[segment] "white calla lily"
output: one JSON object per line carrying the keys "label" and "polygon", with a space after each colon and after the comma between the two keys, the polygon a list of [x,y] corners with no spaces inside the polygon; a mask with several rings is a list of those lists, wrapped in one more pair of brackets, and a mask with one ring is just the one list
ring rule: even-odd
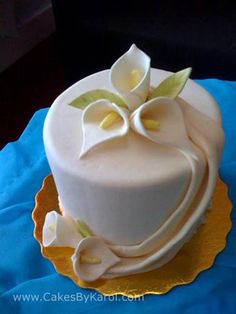
{"label": "white calla lily", "polygon": [[128,105],[130,110],[133,111],[145,101],[147,97],[149,92],[150,82],[150,57],[147,55],[133,44],[128,51],[124,54],[115,62],[111,68],[110,75],[110,81],[112,85],[120,95],[121,95]]}
{"label": "white calla lily", "polygon": [[102,240],[96,237],[87,237],[80,241],[74,253],[71,258],[73,263],[73,268],[76,275],[82,280],[90,282],[95,280],[102,276],[105,272],[120,261],[120,258],[114,254]]}
{"label": "white calla lily", "polygon": [[82,237],[79,233],[77,229],[76,224],[73,220],[67,217],[63,216],[59,214],[55,211],[52,211],[47,213],[44,224],[42,237],[43,239],[43,247],[70,247],[75,248]]}
{"label": "white calla lily", "polygon": [[[130,118],[130,125],[133,130],[143,136],[149,139],[154,142],[174,147],[188,154],[192,155],[193,158],[196,158],[191,146],[191,143],[188,137],[183,114],[181,109],[176,101],[170,98],[164,97],[160,97],[151,100],[145,103],[133,112]],[[145,127],[145,120],[151,123],[151,128]],[[156,131],[155,128],[155,122],[158,123],[157,126],[160,125]],[[152,129],[152,125],[154,126]]]}
{"label": "white calla lily", "polygon": [[113,103],[105,99],[101,99],[96,101],[92,103],[87,107],[83,113],[82,120],[83,142],[80,154],[80,158],[84,156],[87,152],[99,144],[105,142],[114,138],[120,137],[126,135],[129,129],[129,119],[128,121],[129,112],[124,108],[120,107]]}

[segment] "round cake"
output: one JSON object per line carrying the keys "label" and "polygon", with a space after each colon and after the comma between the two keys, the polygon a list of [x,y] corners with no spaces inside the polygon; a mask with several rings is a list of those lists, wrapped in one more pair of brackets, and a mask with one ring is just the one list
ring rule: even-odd
{"label": "round cake", "polygon": [[166,71],[150,68],[150,58],[133,44],[129,51],[116,61],[110,70],[105,70],[84,78],[66,90],[54,101],[46,117],[43,134],[46,153],[58,192],[61,215],[52,210],[46,217],[43,230],[43,246],[69,246],[76,249],[72,258],[75,273],[83,280],[90,281],[100,278],[112,278],[147,271],[163,265],[173,258],[190,236],[195,232],[210,202],[214,188],[223,142],[223,135],[219,111],[213,98],[197,84],[188,78],[191,70],[187,69],[173,74]]}

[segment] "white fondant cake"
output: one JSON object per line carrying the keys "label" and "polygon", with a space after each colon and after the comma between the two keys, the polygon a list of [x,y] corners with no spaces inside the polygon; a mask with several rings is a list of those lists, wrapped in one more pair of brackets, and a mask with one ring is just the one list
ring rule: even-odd
{"label": "white fondant cake", "polygon": [[[148,94],[165,79],[170,76],[170,72],[150,68],[149,58],[133,45],[130,50],[115,63],[111,70],[101,71],[78,82],[61,94],[54,102],[47,115],[44,128],[44,140],[46,153],[57,188],[62,216],[52,212],[47,215],[43,231],[43,242],[45,246],[70,246],[76,248],[72,258],[75,272],[81,279],[89,281],[102,277],[109,278],[147,271],[161,266],[173,258],[201,221],[213,193],[223,142],[220,116],[216,103],[208,93],[193,81],[189,79],[179,96],[174,98],[165,94],[148,100],[144,90],[148,89]],[[93,102],[83,111],[70,104],[80,95],[95,89],[110,91],[121,97],[127,105],[126,109],[113,104],[110,100],[101,99]],[[136,87],[129,89],[123,79],[134,69],[140,76]],[[115,113],[119,120],[104,130],[99,123],[111,113]],[[145,117],[157,128],[148,130],[151,125],[144,124]]]}

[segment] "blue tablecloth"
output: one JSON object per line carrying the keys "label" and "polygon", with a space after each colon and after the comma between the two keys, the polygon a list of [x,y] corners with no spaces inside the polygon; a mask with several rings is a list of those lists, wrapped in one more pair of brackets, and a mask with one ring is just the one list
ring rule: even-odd
{"label": "blue tablecloth", "polygon": [[[46,312],[51,314],[56,313],[94,313],[98,311],[102,313],[156,313],[195,313],[215,313],[236,313],[236,212],[232,212],[233,227],[227,239],[227,244],[225,249],[217,258],[213,266],[200,274],[194,282],[188,285],[177,287],[165,295],[160,296],[148,295],[142,300],[130,301],[121,297],[106,299],[102,299],[100,295],[90,290],[82,290],[67,278],[57,274],[50,262],[41,256],[39,245],[33,237],[33,222],[31,218],[35,194],[39,189],[43,179],[50,171],[45,155],[42,139],[42,130],[45,117],[48,109],[43,109],[36,112],[18,141],[8,144],[0,153],[0,296],[0,313],[41,313]],[[214,96],[218,103],[221,111],[226,139],[224,152],[220,168],[220,175],[229,188],[229,195],[235,207],[236,203],[236,82],[230,82],[211,79],[197,81]]]}

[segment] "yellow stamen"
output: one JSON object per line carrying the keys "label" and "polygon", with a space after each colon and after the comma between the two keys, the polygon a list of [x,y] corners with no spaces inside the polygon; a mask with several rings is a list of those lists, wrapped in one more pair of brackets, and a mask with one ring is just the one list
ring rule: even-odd
{"label": "yellow stamen", "polygon": [[91,256],[83,254],[80,257],[80,262],[82,263],[95,264],[99,264],[101,263],[101,259],[96,256]]}
{"label": "yellow stamen", "polygon": [[120,116],[117,112],[113,111],[111,112],[105,116],[105,117],[100,124],[100,128],[105,129],[109,128],[110,126],[116,122],[118,122],[121,117]]}
{"label": "yellow stamen", "polygon": [[154,131],[158,130],[160,127],[160,122],[159,122],[155,120],[148,119],[142,118],[141,120],[143,125],[145,129],[149,130]]}
{"label": "yellow stamen", "polygon": [[92,236],[92,233],[87,226],[82,220],[77,220],[78,231],[79,231],[82,237],[85,237]]}
{"label": "yellow stamen", "polygon": [[51,224],[50,224],[48,228],[53,232],[55,231],[55,224],[53,223]]}
{"label": "yellow stamen", "polygon": [[142,77],[141,72],[136,69],[135,69],[131,71],[131,75],[130,90],[131,90],[139,83]]}

